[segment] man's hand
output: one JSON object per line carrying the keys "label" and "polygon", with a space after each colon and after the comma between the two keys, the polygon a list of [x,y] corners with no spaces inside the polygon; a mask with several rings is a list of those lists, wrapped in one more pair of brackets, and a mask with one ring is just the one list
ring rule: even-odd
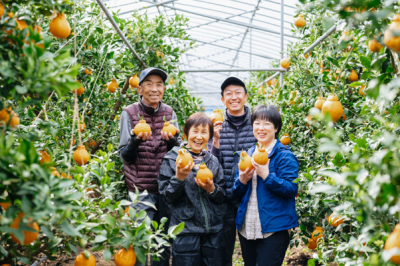
{"label": "man's hand", "polygon": [[[162,138],[163,139],[166,141],[168,141],[174,138],[174,137],[169,131],[168,135],[167,132],[161,132]],[[176,135],[179,135],[180,133],[179,129],[177,129]]]}
{"label": "man's hand", "polygon": [[252,158],[252,163],[258,176],[259,176],[264,180],[268,177],[269,173],[269,166],[270,160],[269,158],[268,162],[264,165],[257,164]]}
{"label": "man's hand", "polygon": [[[143,141],[147,141],[152,136],[152,132],[149,133],[151,134],[144,133],[144,136],[142,132],[140,133],[136,136],[137,138],[138,139]],[[132,129],[131,134],[131,135],[135,135],[134,130],[135,129]]]}
{"label": "man's hand", "polygon": [[193,167],[194,167],[194,163],[190,161],[189,162],[184,168],[180,168],[182,167],[182,160],[181,158],[178,162],[178,163],[176,166],[176,176],[178,180],[184,181],[190,173]]}
{"label": "man's hand", "polygon": [[205,183],[204,183],[200,180],[197,178],[195,178],[195,181],[198,186],[202,188],[208,193],[210,193],[214,191],[215,187],[213,182],[214,181],[207,178],[207,182]]}
{"label": "man's hand", "polygon": [[245,171],[241,171],[239,168],[239,178],[240,182],[244,184],[245,185],[247,185],[248,181],[250,181],[253,176],[255,169],[254,167],[251,171],[249,171],[248,167]]}
{"label": "man's hand", "polygon": [[220,142],[219,144],[220,136],[220,131],[222,130],[222,126],[223,122],[221,121],[217,121],[219,122],[214,123],[214,127],[213,142],[213,146],[219,149],[220,147]]}

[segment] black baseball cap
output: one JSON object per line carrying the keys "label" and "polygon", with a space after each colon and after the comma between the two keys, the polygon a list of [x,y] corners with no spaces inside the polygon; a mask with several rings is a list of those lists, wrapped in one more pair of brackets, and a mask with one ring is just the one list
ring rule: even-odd
{"label": "black baseball cap", "polygon": [[238,85],[243,86],[246,94],[247,94],[247,89],[243,80],[238,77],[234,76],[230,76],[222,83],[221,88],[221,93],[223,97],[223,93],[226,87],[230,85]]}
{"label": "black baseball cap", "polygon": [[161,77],[164,83],[167,79],[168,76],[166,72],[160,69],[152,67],[144,69],[141,73],[140,76],[139,84],[142,84],[143,81],[147,76],[152,75],[157,75]]}

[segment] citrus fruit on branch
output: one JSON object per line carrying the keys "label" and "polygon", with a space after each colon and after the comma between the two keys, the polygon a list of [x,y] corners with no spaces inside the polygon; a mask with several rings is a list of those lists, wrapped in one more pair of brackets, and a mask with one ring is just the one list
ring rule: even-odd
{"label": "citrus fruit on branch", "polygon": [[114,259],[116,266],[134,266],[136,263],[137,258],[133,248],[132,246],[129,246],[128,250],[124,249],[126,248],[120,248],[122,249],[118,250],[114,258]]}
{"label": "citrus fruit on branch", "polygon": [[[24,240],[23,244],[26,245],[30,244],[35,241],[38,237],[39,233],[39,226],[36,222],[32,222],[32,218],[28,219],[29,222],[28,227],[32,228],[32,229],[37,232],[27,231],[23,231],[24,236]],[[11,228],[15,229],[19,229],[21,220],[24,216],[24,212],[21,212],[13,221],[10,226]],[[10,233],[10,235],[13,241],[18,244],[22,244],[21,243],[14,235],[15,234]]]}
{"label": "citrus fruit on branch", "polygon": [[61,39],[65,39],[69,37],[71,33],[71,28],[69,23],[65,16],[65,14],[59,13],[58,13],[56,17],[50,22],[49,29],[50,31],[53,36]]}

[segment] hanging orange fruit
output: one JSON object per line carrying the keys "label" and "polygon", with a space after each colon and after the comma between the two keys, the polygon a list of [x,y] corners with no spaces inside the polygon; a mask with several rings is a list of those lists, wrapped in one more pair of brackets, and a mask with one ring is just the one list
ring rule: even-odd
{"label": "hanging orange fruit", "polygon": [[88,162],[90,157],[89,154],[86,149],[83,145],[80,145],[74,153],[73,156],[74,161],[79,165],[83,165],[87,163]]}
{"label": "hanging orange fruit", "polygon": [[122,249],[118,250],[114,258],[114,259],[116,266],[134,266],[136,263],[137,258],[133,248],[132,246],[129,246],[128,250],[124,249],[126,248],[120,248]]}
{"label": "hanging orange fruit", "polygon": [[53,167],[49,168],[52,170],[51,175],[58,177],[60,177],[60,173],[57,171],[55,167]]}
{"label": "hanging orange fruit", "polygon": [[314,107],[321,110],[323,105],[325,102],[325,101],[324,97],[319,96],[318,98],[317,96],[317,99],[315,103],[315,106]]}
{"label": "hanging orange fruit", "polygon": [[81,123],[79,123],[78,126],[78,131],[83,132],[85,130],[86,126],[87,125],[83,122]]}
{"label": "hanging orange fruit", "polygon": [[[339,43],[343,41],[343,42],[347,42],[351,40],[351,39],[355,40],[356,39],[352,36],[349,36],[349,31],[344,31],[339,39]],[[350,52],[353,48],[348,44],[347,43],[347,48],[344,49],[345,52]]]}
{"label": "hanging orange fruit", "polygon": [[175,82],[173,78],[170,78],[169,83],[171,85],[173,85]]}
{"label": "hanging orange fruit", "polygon": [[301,13],[294,21],[295,26],[299,28],[304,27],[306,22],[305,21],[304,17]]}
{"label": "hanging orange fruit", "polygon": [[313,231],[312,236],[312,238],[316,243],[318,239],[323,237],[323,231],[322,227],[315,227],[317,228]]}
{"label": "hanging orange fruit", "polygon": [[284,134],[280,139],[280,142],[284,145],[289,145],[291,142],[291,138],[290,138],[288,133]]}
{"label": "hanging orange fruit", "polygon": [[376,39],[373,39],[369,41],[368,46],[371,52],[375,53],[380,51],[380,50],[383,46],[379,43],[378,43]]}
{"label": "hanging orange fruit", "polygon": [[323,114],[330,113],[330,115],[332,119],[333,122],[336,122],[343,114],[343,107],[341,103],[339,102],[338,97],[334,95],[330,95],[327,100],[323,105],[322,108],[322,112]]}
{"label": "hanging orange fruit", "polygon": [[134,127],[134,132],[136,136],[140,134],[141,133],[143,133],[143,137],[146,132],[149,135],[151,131],[151,128],[146,122],[143,118],[144,117],[140,117],[138,113],[138,116],[140,119],[139,123]]}
{"label": "hanging orange fruit", "polygon": [[281,60],[280,63],[281,67],[285,69],[289,68],[291,64],[291,59],[289,58],[285,58]]}
{"label": "hanging orange fruit", "polygon": [[174,125],[169,122],[171,121],[166,121],[165,116],[164,117],[164,122],[165,120],[164,126],[162,130],[162,133],[166,132],[168,136],[169,132],[170,134],[171,132],[172,136],[175,136],[176,132],[177,134],[177,129]]}
{"label": "hanging orange fruit", "polygon": [[115,93],[118,88],[118,84],[116,80],[117,79],[112,79],[112,80],[107,86],[107,87],[109,91],[109,92],[114,93]]}
{"label": "hanging orange fruit", "polygon": [[308,239],[308,248],[311,249],[315,249],[317,248],[317,244],[316,241],[315,241],[311,238],[312,239]]}
{"label": "hanging orange fruit", "polygon": [[328,219],[327,220],[329,224],[333,226],[334,227],[338,227],[339,225],[344,223],[345,219],[345,218],[338,215],[334,212],[328,217]]}
{"label": "hanging orange fruit", "polygon": [[85,256],[83,251],[76,257],[74,264],[74,266],[95,266],[96,264],[96,260],[95,258],[91,253],[88,259],[87,260]]}
{"label": "hanging orange fruit", "polygon": [[5,11],[4,5],[0,3],[0,18],[4,15]]}
{"label": "hanging orange fruit", "polygon": [[68,177],[67,174],[63,173],[61,173],[61,177],[68,179],[72,179],[71,175],[68,174]]}
{"label": "hanging orange fruit", "polygon": [[49,26],[49,30],[53,36],[61,39],[65,39],[69,37],[71,33],[71,28],[69,23],[65,16],[65,14],[59,13],[58,13],[56,17],[51,21]]}
{"label": "hanging orange fruit", "polygon": [[85,90],[82,84],[81,83],[81,87],[75,90],[72,90],[72,92],[78,95],[78,96],[83,94]]}
{"label": "hanging orange fruit", "polygon": [[211,170],[207,168],[207,166],[203,163],[199,166],[199,170],[197,172],[196,178],[200,180],[201,182],[206,183],[207,183],[207,179],[212,180],[213,178],[213,174]]}
{"label": "hanging orange fruit", "polygon": [[277,79],[275,78],[268,80],[267,84],[270,86],[272,86],[276,84],[277,83]]}
{"label": "hanging orange fruit", "polygon": [[352,82],[354,82],[358,80],[358,74],[354,71],[356,70],[352,70],[350,76],[349,75],[349,80]]}
{"label": "hanging orange fruit", "polygon": [[260,148],[257,142],[257,148],[255,152],[253,153],[252,157],[257,164],[264,165],[268,162],[269,158],[268,157],[268,152],[266,152],[264,147],[261,144]]}
{"label": "hanging orange fruit", "polygon": [[133,75],[129,80],[129,83],[131,87],[136,88],[139,84],[139,77],[134,74]]}
{"label": "hanging orange fruit", "polygon": [[50,163],[51,162],[51,158],[49,154],[45,151],[39,151],[40,155],[41,158],[39,162],[40,162],[41,166],[42,165],[46,163]]}
{"label": "hanging orange fruit", "polygon": [[392,29],[395,33],[396,32],[400,31],[400,14],[396,14],[394,17],[392,22],[387,30],[385,31],[384,36],[384,42],[386,46],[395,51],[399,53],[400,53],[400,37],[398,36],[393,36],[392,33]]}
{"label": "hanging orange fruit", "polygon": [[84,74],[91,75],[92,73],[92,71],[90,69],[86,68],[85,68],[84,72],[86,73]]}
{"label": "hanging orange fruit", "polygon": [[252,161],[252,157],[249,156],[246,151],[242,151],[240,155],[239,165],[239,169],[244,172],[248,167],[248,171],[251,171],[253,168]]}
{"label": "hanging orange fruit", "polygon": [[[23,245],[28,245],[35,241],[38,237],[39,233],[39,226],[36,222],[32,222],[32,218],[28,219],[29,222],[28,227],[29,227],[36,231],[37,232],[27,231],[23,231],[24,236],[24,240]],[[21,220],[24,216],[24,214],[22,211],[13,221],[10,226],[11,228],[19,230]],[[15,234],[10,233],[10,235],[14,243],[20,244],[22,243],[13,235]]]}
{"label": "hanging orange fruit", "polygon": [[26,28],[28,28],[28,26],[24,20],[18,20],[17,18],[16,22],[17,24],[17,28],[21,31],[25,29]]}
{"label": "hanging orange fruit", "polygon": [[365,89],[365,85],[362,85],[359,90],[358,92],[360,96],[365,96],[366,95],[364,91]]}
{"label": "hanging orange fruit", "polygon": [[193,163],[193,159],[190,153],[185,149],[179,149],[178,151],[178,155],[176,161],[176,165],[178,165],[179,161],[182,160],[181,164],[181,168],[183,168],[187,166],[190,161],[192,165]]}
{"label": "hanging orange fruit", "polygon": [[0,207],[1,207],[5,210],[3,211],[7,211],[7,210],[11,204],[11,202],[0,202]]}
{"label": "hanging orange fruit", "polygon": [[213,110],[213,114],[210,116],[210,120],[211,119],[213,123],[219,122],[223,122],[224,118],[222,112],[222,110],[216,109],[217,110]]}
{"label": "hanging orange fruit", "polygon": [[[385,243],[384,249],[387,250],[389,250],[393,248],[397,248],[400,249],[400,224],[397,224],[395,227],[394,231],[390,234]],[[400,265],[400,255],[393,255],[390,259],[390,261],[398,265]]]}

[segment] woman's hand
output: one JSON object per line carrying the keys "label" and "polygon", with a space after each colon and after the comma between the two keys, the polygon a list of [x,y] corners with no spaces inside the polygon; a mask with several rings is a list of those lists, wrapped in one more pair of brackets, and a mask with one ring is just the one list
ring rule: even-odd
{"label": "woman's hand", "polygon": [[204,183],[200,180],[197,178],[195,178],[195,181],[198,186],[202,188],[208,193],[210,193],[214,191],[215,187],[213,182],[214,181],[207,178],[207,182],[205,183]]}
{"label": "woman's hand", "polygon": [[270,160],[269,158],[268,162],[264,165],[257,164],[252,158],[252,165],[253,165],[256,172],[258,176],[259,176],[264,180],[268,177],[269,173],[269,166]]}
{"label": "woman's hand", "polygon": [[189,162],[184,168],[181,168],[182,163],[182,159],[180,159],[176,167],[176,176],[178,180],[184,181],[190,173],[193,167],[194,167],[194,163],[190,161]]}
{"label": "woman's hand", "polygon": [[248,167],[245,171],[241,171],[239,168],[239,178],[240,182],[244,184],[245,185],[247,185],[248,181],[253,177],[254,171],[255,169],[254,168],[250,171],[249,171]]}

